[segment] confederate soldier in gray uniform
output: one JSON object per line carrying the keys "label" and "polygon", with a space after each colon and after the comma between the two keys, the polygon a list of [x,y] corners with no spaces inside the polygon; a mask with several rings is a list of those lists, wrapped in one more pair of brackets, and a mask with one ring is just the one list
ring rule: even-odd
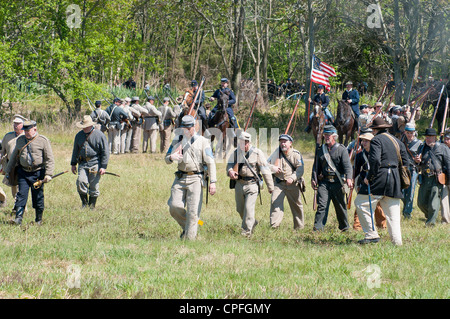
{"label": "confederate soldier in gray uniform", "polygon": [[[322,230],[326,223],[329,209],[330,201],[332,201],[335,209],[340,230],[344,231],[348,230],[349,226],[347,215],[347,206],[345,198],[347,189],[352,189],[352,176],[353,172],[348,153],[347,148],[341,144],[335,142],[338,136],[335,128],[331,125],[325,125],[323,133],[325,142],[317,151],[317,155],[314,162],[312,173],[312,187],[317,190],[317,202],[318,206],[314,223],[314,230]],[[315,181],[319,181],[317,185]]]}
{"label": "confederate soldier in gray uniform", "polygon": [[107,131],[107,127],[111,119],[110,118],[109,114],[105,111],[101,109],[101,101],[99,100],[95,102],[96,109],[90,114],[90,115],[93,121],[97,123],[96,126],[95,124],[96,129],[101,130],[101,132],[105,132]]}
{"label": "confederate soldier in gray uniform", "polygon": [[163,100],[163,106],[158,109],[161,113],[161,123],[159,124],[160,138],[160,152],[162,153],[166,152],[169,147],[172,130],[174,126],[174,119],[178,116],[175,112],[169,105],[170,99],[166,97]]}
{"label": "confederate soldier in gray uniform", "polygon": [[[5,135],[1,141],[1,150],[0,152],[2,168],[2,174],[5,175],[5,170],[16,144],[17,138],[24,134],[23,125],[24,121],[27,121],[27,119],[20,115],[16,114],[13,121],[13,130]],[[11,185],[8,179],[4,178],[3,183],[11,187],[12,196],[15,201],[18,190],[17,185]],[[2,194],[5,198],[2,200],[3,204],[1,205],[6,205],[6,194]],[[16,212],[15,204],[11,214],[15,214]]]}
{"label": "confederate soldier in gray uniform", "polygon": [[[146,153],[149,147],[151,153],[156,153],[156,145],[159,127],[158,125],[160,122],[162,113],[155,108],[154,104],[155,98],[149,95],[147,103],[143,107],[146,109],[148,114],[144,117],[143,132],[143,152]],[[147,145],[150,144],[150,147]]]}
{"label": "confederate soldier in gray uniform", "polygon": [[274,190],[271,195],[270,221],[271,227],[276,228],[281,224],[284,213],[284,199],[286,195],[293,217],[294,225],[294,229],[302,229],[304,226],[304,216],[303,205],[301,201],[301,196],[302,178],[304,171],[304,165],[302,157],[299,151],[295,150],[292,146],[293,138],[286,134],[282,134],[279,138],[280,146],[268,159],[273,174],[274,182]]}
{"label": "confederate soldier in gray uniform", "polygon": [[148,115],[147,109],[142,107],[139,103],[139,97],[135,95],[131,100],[130,110],[134,116],[131,121],[132,127],[132,136],[131,141],[130,152],[135,153],[139,152],[139,148],[141,140],[143,118]]}
{"label": "confederate soldier in gray uniform", "polygon": [[120,106],[122,103],[119,98],[115,98],[112,105],[111,105],[105,110],[109,115],[111,120],[109,124],[108,131],[108,138],[109,150],[114,154],[119,154],[120,150],[120,133],[122,123],[121,122],[128,119],[128,115]]}
{"label": "confederate soldier in gray uniform", "polygon": [[273,180],[269,165],[262,151],[251,145],[251,135],[243,130],[238,138],[238,147],[229,158],[227,163],[227,174],[230,178],[232,184],[235,184],[235,191],[236,209],[242,219],[241,234],[247,237],[251,236],[254,228],[258,223],[255,218],[255,207],[257,198],[263,185],[262,181],[264,180],[267,186],[269,194],[273,192],[274,188]]}
{"label": "confederate soldier in gray uniform", "polygon": [[105,173],[107,166],[110,154],[106,137],[100,130],[94,128],[95,124],[90,116],[84,116],[82,121],[76,123],[76,127],[83,129],[77,133],[75,137],[71,161],[71,172],[76,175],[78,164],[78,178],[76,183],[78,192],[82,202],[82,209],[89,205],[91,209],[95,208],[97,199],[100,193],[99,188],[100,177]]}
{"label": "confederate soldier in gray uniform", "polygon": [[18,180],[18,191],[16,199],[16,216],[14,222],[19,225],[22,223],[24,212],[28,198],[29,189],[31,189],[32,201],[32,205],[35,210],[36,215],[35,222],[41,225],[44,208],[44,184],[37,188],[33,187],[34,183],[40,180],[46,183],[51,181],[54,170],[55,163],[50,142],[45,136],[38,134],[35,121],[25,121],[23,127],[25,134],[18,137],[9,162],[5,170],[6,176],[8,179],[12,178],[11,173],[16,169]]}
{"label": "confederate soldier in gray uniform", "polygon": [[187,115],[182,118],[182,122],[179,128],[183,128],[183,134],[175,137],[165,157],[166,164],[170,164],[177,161],[178,170],[175,174],[175,178],[171,190],[171,195],[168,201],[169,209],[171,215],[183,229],[181,236],[182,239],[195,239],[197,235],[198,225],[201,211],[203,194],[202,187],[206,187],[206,175],[208,175],[210,184],[208,190],[212,196],[216,191],[216,168],[214,158],[209,140],[195,133],[195,120],[193,116]]}

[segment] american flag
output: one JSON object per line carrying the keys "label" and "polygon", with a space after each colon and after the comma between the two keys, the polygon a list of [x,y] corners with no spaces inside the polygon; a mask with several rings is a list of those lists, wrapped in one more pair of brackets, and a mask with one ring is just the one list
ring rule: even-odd
{"label": "american flag", "polygon": [[330,85],[328,79],[329,77],[336,76],[336,75],[335,71],[333,67],[321,61],[317,56],[313,55],[313,59],[311,75],[311,81],[315,83],[324,85],[328,91],[329,89],[330,91]]}

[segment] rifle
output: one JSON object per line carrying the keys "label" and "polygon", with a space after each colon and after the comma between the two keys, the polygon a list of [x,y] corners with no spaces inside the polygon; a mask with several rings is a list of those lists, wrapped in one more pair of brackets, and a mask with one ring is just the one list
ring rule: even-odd
{"label": "rifle", "polygon": [[83,92],[83,93],[86,97],[88,101],[88,105],[89,105],[92,111],[93,111],[96,109],[92,107],[94,106],[92,106],[93,104],[87,95]]}
{"label": "rifle", "polygon": [[108,99],[107,100],[103,94],[102,92],[101,94],[103,98],[108,104],[112,104]]}
{"label": "rifle", "polygon": [[[449,97],[446,98],[446,103],[444,111],[443,121],[441,125],[442,125],[440,135],[441,142],[442,142],[443,136],[444,134],[447,121],[447,116],[449,101]],[[438,106],[437,104],[436,109]]]}
{"label": "rifle", "polygon": [[[434,123],[434,122],[437,112],[440,102],[443,92],[445,85],[443,85],[441,90],[439,98],[434,111],[433,114],[433,115],[429,128],[432,128]],[[422,103],[422,98],[423,100],[428,93],[427,92],[432,89],[430,87],[426,92],[427,94],[426,94],[422,97],[421,101]],[[444,119],[445,121],[445,118]]]}
{"label": "rifle", "polygon": [[196,117],[197,113],[197,110],[194,111],[196,112],[192,114],[192,110],[194,109],[195,103],[197,99],[205,81],[205,76],[203,76],[200,84],[197,91],[192,103],[188,111],[187,115],[191,115],[195,117]]}
{"label": "rifle", "polygon": [[357,156],[360,141],[359,139],[360,131],[360,127],[358,127],[357,137],[354,148],[352,150],[350,154],[350,159],[351,159],[353,152],[355,155],[353,166],[353,179],[352,177],[353,183],[353,188],[350,189],[350,192],[348,196],[347,203],[347,209],[350,209],[351,207],[351,203],[353,192],[353,190],[355,186],[354,184],[356,176],[355,177],[356,169],[356,154]]}
{"label": "rifle", "polygon": [[244,131],[246,131],[250,123],[250,121],[252,117],[255,107],[257,103],[257,97],[259,93],[259,87],[258,89],[255,96],[254,101],[251,108],[250,113],[245,126]]}
{"label": "rifle", "polygon": [[387,81],[383,87],[382,91],[378,98],[377,97],[377,101],[375,102],[379,102],[384,94],[388,83],[390,81]]}
{"label": "rifle", "polygon": [[319,127],[319,131],[317,135],[316,142],[315,157],[313,170],[314,168],[315,176],[314,180],[315,186],[314,191],[313,206],[313,210],[316,211],[318,206],[317,201],[318,178],[317,169],[318,171],[318,149],[319,149],[322,138],[322,129],[323,128]]}
{"label": "rifle", "polygon": [[[38,189],[39,188],[43,185],[44,181],[42,180],[37,180],[33,185],[34,189]],[[50,177],[53,179],[68,172],[68,170],[61,172]]]}

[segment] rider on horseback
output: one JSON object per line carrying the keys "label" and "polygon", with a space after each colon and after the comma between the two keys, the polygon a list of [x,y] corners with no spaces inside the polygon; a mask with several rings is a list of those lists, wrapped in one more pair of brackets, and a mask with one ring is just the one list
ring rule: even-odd
{"label": "rider on horseback", "polygon": [[[328,108],[327,107],[329,104],[330,100],[328,96],[324,93],[324,86],[319,84],[317,92],[312,101],[310,97],[308,102],[315,102],[319,103],[322,107],[325,115],[326,124],[329,125],[334,125],[335,120],[332,114]],[[311,129],[310,123],[311,123],[314,114],[312,113],[311,112],[307,128],[304,130],[309,133]]]}
{"label": "rider on horseback", "polygon": [[[229,83],[227,78],[222,78],[221,81],[221,88],[216,90],[210,99],[211,102],[215,99],[219,100],[221,92],[225,92],[228,91],[229,93],[229,98],[228,105],[226,109],[230,122],[230,123],[234,128],[238,128],[239,127],[237,123],[237,121],[232,108],[232,105],[235,104],[236,100],[235,96],[233,92],[228,86]],[[210,122],[213,118],[218,109],[218,103],[211,111],[208,117],[208,121]]]}

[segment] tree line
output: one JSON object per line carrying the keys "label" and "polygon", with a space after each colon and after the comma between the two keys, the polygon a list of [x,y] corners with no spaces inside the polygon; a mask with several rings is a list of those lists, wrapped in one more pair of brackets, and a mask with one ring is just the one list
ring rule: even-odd
{"label": "tree line", "polygon": [[329,79],[334,90],[342,89],[346,81],[367,82],[369,91],[376,96],[388,80],[404,84],[405,89],[396,91],[395,102],[399,104],[407,101],[413,82],[419,77],[426,78],[431,74],[437,79],[448,79],[449,65],[448,42],[449,28],[448,19],[450,4],[444,0],[389,0],[381,2],[377,0],[227,0],[223,1],[209,0],[40,0],[16,1],[0,0],[0,78],[1,102],[17,99],[17,81],[36,83],[55,93],[63,102],[70,115],[74,110],[74,100],[83,99],[84,92],[95,96],[106,86],[112,88],[133,77],[138,88],[159,87],[166,83],[181,89],[188,87],[191,80],[206,76],[205,89],[217,88],[221,77],[228,77],[239,100],[242,80],[251,79],[268,102],[267,83],[270,78],[276,83],[285,82],[288,78],[295,79],[309,90],[309,78],[313,53],[336,69],[337,76]]}

